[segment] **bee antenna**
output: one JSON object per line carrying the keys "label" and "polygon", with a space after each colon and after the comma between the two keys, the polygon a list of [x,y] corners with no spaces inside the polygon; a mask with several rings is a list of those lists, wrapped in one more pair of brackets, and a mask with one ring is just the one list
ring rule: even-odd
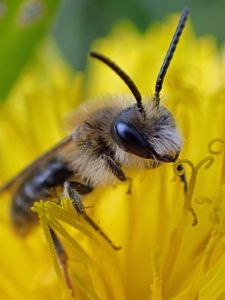
{"label": "bee antenna", "polygon": [[168,50],[158,75],[155,88],[155,92],[153,100],[155,103],[156,107],[160,106],[159,105],[160,99],[160,93],[167,70],[171,61],[177,45],[180,37],[184,28],[185,24],[189,14],[189,10],[188,8],[184,8],[184,10],[183,10],[178,24],[176,30],[174,34]]}
{"label": "bee antenna", "polygon": [[121,68],[108,58],[105,56],[101,54],[94,52],[90,52],[90,56],[97,59],[101,61],[111,68],[126,84],[134,96],[136,100],[137,104],[138,111],[145,117],[145,112],[144,108],[142,104],[142,97],[138,89],[132,80]]}

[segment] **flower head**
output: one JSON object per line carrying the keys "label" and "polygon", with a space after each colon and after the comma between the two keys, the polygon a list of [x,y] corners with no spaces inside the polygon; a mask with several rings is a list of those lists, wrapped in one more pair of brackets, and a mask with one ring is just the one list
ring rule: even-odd
{"label": "flower head", "polygon": [[[58,262],[49,233],[49,225],[58,234],[68,254],[68,272],[74,292],[73,297],[79,299],[211,299],[223,299],[225,295],[224,265],[225,261],[224,248],[225,208],[224,202],[225,150],[224,116],[225,112],[225,60],[217,52],[214,40],[210,37],[197,39],[189,26],[183,35],[164,83],[162,100],[164,105],[173,113],[183,138],[183,147],[180,158],[187,174],[188,190],[186,196],[175,164],[165,164],[155,169],[129,172],[132,182],[132,193],[127,193],[127,184],[97,189],[85,198],[86,210],[114,242],[123,248],[117,252],[80,217],[76,214],[67,198],[63,201],[61,206],[51,202],[35,202],[34,209],[38,214],[52,255],[55,269],[58,276],[57,280],[47,246],[39,228],[23,241],[15,237],[10,227],[8,211],[10,199],[1,202],[1,219],[0,236],[2,241],[0,261],[2,278],[0,282],[0,292],[7,299],[31,298],[36,299],[59,299],[59,293],[62,298],[68,299],[72,297],[66,285],[61,267]],[[0,124],[0,150],[1,170],[0,177],[2,181],[24,166],[49,146],[64,135],[59,125],[66,112],[80,103],[83,96],[91,98],[99,97],[106,93],[127,94],[126,86],[108,68],[91,60],[87,71],[89,79],[84,89],[81,75],[73,75],[66,66],[56,60],[47,65],[45,70],[38,68],[26,72],[6,103],[2,104]],[[178,19],[173,18],[164,24],[157,24],[142,35],[131,24],[125,23],[116,26],[109,37],[96,42],[93,48],[109,56],[115,61],[133,78],[143,95],[153,94],[156,77]],[[192,207],[198,220],[197,226],[192,226],[193,220]]]}

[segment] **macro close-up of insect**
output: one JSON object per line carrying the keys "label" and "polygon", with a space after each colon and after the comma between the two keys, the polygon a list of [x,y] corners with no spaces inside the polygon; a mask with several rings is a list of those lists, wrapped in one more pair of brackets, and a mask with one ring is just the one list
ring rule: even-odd
{"label": "macro close-up of insect", "polygon": [[[60,199],[65,195],[70,198],[75,210],[116,249],[118,249],[94,221],[87,215],[82,202],[82,196],[89,193],[98,186],[109,185],[122,181],[130,180],[123,171],[123,167],[137,169],[148,169],[156,167],[162,163],[172,163],[176,161],[181,150],[181,138],[172,115],[160,102],[160,94],[164,79],[189,13],[187,7],[183,11],[169,48],[162,65],[157,79],[153,98],[143,98],[135,85],[125,72],[107,57],[95,52],[91,52],[90,56],[102,62],[110,68],[123,80],[134,96],[108,97],[100,101],[84,104],[70,116],[73,127],[71,134],[43,155],[33,162],[12,179],[0,188],[0,193],[10,190],[12,191],[11,214],[12,222],[16,232],[22,236],[26,235],[38,220],[37,216],[31,209],[35,201],[42,200]],[[50,231],[59,257],[64,255],[62,246],[52,228]],[[187,190],[185,177],[183,174],[181,178]],[[59,197],[59,188],[61,192]]]}
{"label": "macro close-up of insect", "polygon": [[225,299],[225,253],[225,139],[224,126],[225,104],[225,61],[222,25],[224,4],[219,1],[212,2],[188,0],[184,5],[177,0],[170,3],[133,0],[116,1],[40,0],[21,0],[0,2],[0,30],[1,34],[0,55],[0,181],[0,299],[9,300],[31,299],[36,300],[146,300],[220,300]]}

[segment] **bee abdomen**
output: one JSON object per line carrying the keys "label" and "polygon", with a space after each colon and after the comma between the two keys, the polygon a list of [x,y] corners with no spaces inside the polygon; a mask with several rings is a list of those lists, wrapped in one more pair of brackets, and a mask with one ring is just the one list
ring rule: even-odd
{"label": "bee abdomen", "polygon": [[36,213],[32,212],[31,208],[34,202],[38,200],[44,200],[50,197],[52,190],[58,186],[63,185],[63,183],[73,175],[73,173],[65,163],[57,159],[53,159],[34,171],[19,187],[16,192],[12,202],[11,209],[11,213],[13,225],[18,233],[21,235],[27,234],[33,224],[37,223],[37,218]]}

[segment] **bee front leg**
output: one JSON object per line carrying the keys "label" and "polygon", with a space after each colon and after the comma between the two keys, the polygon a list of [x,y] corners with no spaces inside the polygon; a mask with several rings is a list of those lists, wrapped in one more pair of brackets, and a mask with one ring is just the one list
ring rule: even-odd
{"label": "bee front leg", "polygon": [[188,185],[186,175],[185,169],[183,165],[184,164],[179,164],[177,167],[177,171],[181,173],[181,175],[179,176],[182,183],[183,183],[184,193],[186,196],[188,189]]}
{"label": "bee front leg", "polygon": [[116,177],[121,181],[126,181],[127,179],[124,173],[119,165],[111,156],[104,154],[101,156],[104,161],[106,161],[111,171],[115,177]]}
{"label": "bee front leg", "polygon": [[97,231],[98,231],[101,236],[114,248],[112,249],[118,250],[122,248],[120,247],[115,246],[111,240],[108,237],[102,230],[86,213],[82,202],[78,193],[75,188],[76,188],[76,183],[68,181],[67,180],[64,184],[65,189],[67,194],[71,200],[74,207],[79,215],[81,215],[85,220],[90,225]]}
{"label": "bee front leg", "polygon": [[121,181],[127,181],[129,182],[128,191],[127,189],[127,194],[129,194],[131,193],[132,183],[132,179],[130,177],[126,177],[126,176],[120,166],[111,156],[104,154],[100,157],[102,157],[102,159],[106,161],[111,171],[115,177]]}

